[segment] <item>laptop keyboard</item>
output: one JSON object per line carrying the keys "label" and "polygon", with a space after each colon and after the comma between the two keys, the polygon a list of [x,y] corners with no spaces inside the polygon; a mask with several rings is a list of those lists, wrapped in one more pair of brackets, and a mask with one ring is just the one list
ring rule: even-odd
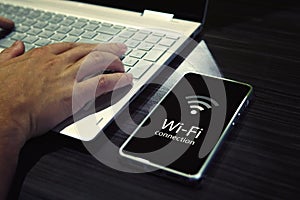
{"label": "laptop keyboard", "polygon": [[1,16],[11,19],[15,22],[15,29],[6,36],[1,38],[0,43],[0,48],[6,48],[10,46],[17,40],[22,40],[25,45],[25,52],[33,48],[59,42],[77,42],[94,43],[117,42],[124,43],[127,45],[128,49],[125,56],[122,61],[123,61],[125,67],[125,71],[132,73],[135,79],[140,79],[151,66],[171,47],[181,38],[177,35],[138,29],[110,23],[92,20],[50,12],[6,4],[0,3],[0,16]]}

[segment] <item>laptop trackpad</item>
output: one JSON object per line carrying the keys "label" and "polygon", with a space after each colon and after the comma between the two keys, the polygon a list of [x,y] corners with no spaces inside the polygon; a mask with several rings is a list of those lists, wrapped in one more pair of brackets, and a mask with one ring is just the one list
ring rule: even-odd
{"label": "laptop trackpad", "polygon": [[72,116],[71,116],[62,122],[57,126],[53,129],[61,131],[62,130],[66,127],[74,123],[74,118],[77,121],[84,118],[85,117],[105,109],[112,105],[116,103],[129,92],[132,87],[133,86],[130,85],[123,87],[107,93],[102,95],[95,99],[89,102],[80,110]]}

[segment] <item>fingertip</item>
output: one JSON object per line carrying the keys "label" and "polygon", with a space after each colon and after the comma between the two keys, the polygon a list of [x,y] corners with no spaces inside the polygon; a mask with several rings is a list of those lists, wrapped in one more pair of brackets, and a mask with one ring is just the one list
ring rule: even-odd
{"label": "fingertip", "polygon": [[126,47],[128,46],[123,43],[115,43],[115,44],[119,49],[121,54],[125,54],[126,53],[128,48]]}
{"label": "fingertip", "polygon": [[23,42],[19,40],[18,40],[16,41],[15,41],[11,47],[12,49],[12,54],[14,57],[22,54],[25,52],[25,46]]}
{"label": "fingertip", "polygon": [[125,86],[132,85],[133,83],[133,75],[130,73],[122,73],[122,74],[116,87],[116,88],[120,88]]}
{"label": "fingertip", "polygon": [[0,57],[1,62],[3,62],[15,57],[16,57],[23,54],[25,50],[25,47],[23,42],[21,41],[15,41],[11,46],[5,49],[1,52]]}
{"label": "fingertip", "polygon": [[5,29],[10,30],[14,28],[15,26],[14,22],[11,20],[7,18],[3,17],[0,16],[0,27],[4,28]]}
{"label": "fingertip", "polygon": [[24,51],[25,50],[25,46],[23,42],[19,40],[17,40],[13,45],[14,47],[19,48],[19,49]]}
{"label": "fingertip", "polygon": [[128,82],[131,82],[132,84],[133,80],[133,74],[129,73],[124,73],[128,80]]}

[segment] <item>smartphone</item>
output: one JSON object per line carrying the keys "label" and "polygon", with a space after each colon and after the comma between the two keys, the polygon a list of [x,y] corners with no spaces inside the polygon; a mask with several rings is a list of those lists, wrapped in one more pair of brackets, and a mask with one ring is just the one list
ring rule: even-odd
{"label": "smartphone", "polygon": [[253,89],[251,85],[242,82],[216,77],[201,74],[193,72],[188,72],[182,76],[151,110],[147,116],[122,145],[119,150],[122,160],[134,167],[145,172],[151,172],[187,183],[196,183],[203,179],[210,162],[213,158],[226,135],[235,124],[242,112],[247,106],[253,95]]}

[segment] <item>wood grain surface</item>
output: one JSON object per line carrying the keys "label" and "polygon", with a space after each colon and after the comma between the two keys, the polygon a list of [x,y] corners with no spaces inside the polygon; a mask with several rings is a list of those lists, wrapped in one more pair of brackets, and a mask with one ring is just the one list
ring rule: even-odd
{"label": "wood grain surface", "polygon": [[[69,200],[96,199],[122,200],[147,199],[173,200],[234,199],[300,199],[300,75],[300,52],[299,48],[300,8],[298,1],[274,0],[210,0],[207,19],[204,30],[204,38],[224,77],[250,83],[254,88],[255,96],[252,102],[236,126],[226,139],[216,157],[212,162],[206,176],[200,187],[194,188],[150,174],[134,174],[121,172],[110,168],[99,162],[85,150],[81,142],[66,137],[51,133],[29,141],[25,146],[22,152],[14,183],[10,195],[10,199],[34,200],[39,199],[65,199]],[[109,137],[119,145],[123,138],[119,130],[111,126],[109,132]],[[143,109],[137,109],[135,116],[139,119],[144,115]],[[146,92],[140,101],[147,98],[152,92]]]}

